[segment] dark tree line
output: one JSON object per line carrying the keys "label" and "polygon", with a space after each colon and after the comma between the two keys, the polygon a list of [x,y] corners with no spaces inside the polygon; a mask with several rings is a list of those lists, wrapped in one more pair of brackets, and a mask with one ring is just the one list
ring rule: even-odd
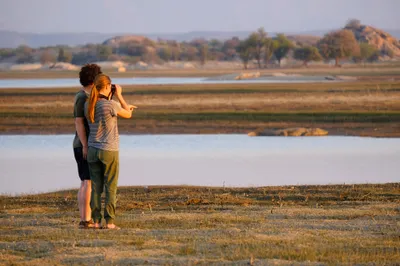
{"label": "dark tree line", "polygon": [[201,38],[190,41],[179,42],[172,40],[164,40],[160,39],[156,41],[145,38],[116,43],[112,45],[104,44],[89,44],[78,47],[59,46],[34,49],[24,45],[14,49],[0,49],[0,61],[14,59],[18,63],[26,63],[39,62],[43,63],[66,62],[76,64],[82,64],[97,61],[108,61],[121,60],[133,63],[140,61],[151,63],[161,63],[171,61],[197,61],[204,65],[207,60],[226,61],[233,61],[242,60],[245,70],[250,62],[254,62],[258,68],[268,68],[270,63],[275,63],[280,66],[283,59],[290,57],[303,62],[306,67],[309,62],[323,60],[327,61],[334,60],[337,67],[341,59],[350,59],[356,62],[364,62],[377,60],[381,54],[393,56],[393,51],[380,51],[370,44],[357,41],[351,29],[361,25],[358,20],[350,20],[344,29],[328,33],[314,45],[306,44],[297,44],[291,41],[282,33],[270,38],[262,27],[250,34],[246,39],[242,40],[236,37],[223,41],[216,39],[206,40]]}

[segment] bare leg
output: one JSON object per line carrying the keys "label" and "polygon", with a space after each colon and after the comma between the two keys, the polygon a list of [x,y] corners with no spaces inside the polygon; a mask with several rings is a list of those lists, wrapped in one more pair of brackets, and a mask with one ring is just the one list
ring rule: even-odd
{"label": "bare leg", "polygon": [[84,189],[84,181],[82,181],[80,187],[78,191],[78,206],[79,210],[80,218],[81,221],[85,221],[84,217],[83,208],[83,197],[82,197]]}
{"label": "bare leg", "polygon": [[89,180],[85,180],[83,185],[82,193],[81,197],[82,201],[82,214],[83,221],[87,221],[91,220],[91,209],[90,205],[91,195],[91,181]]}

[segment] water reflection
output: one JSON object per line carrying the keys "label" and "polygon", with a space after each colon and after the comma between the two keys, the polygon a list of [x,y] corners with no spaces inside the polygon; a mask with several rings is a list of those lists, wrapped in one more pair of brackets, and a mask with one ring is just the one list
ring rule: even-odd
{"label": "water reflection", "polygon": [[[273,77],[250,80],[208,80],[205,78],[192,78],[170,77],[139,78],[131,77],[133,78],[113,78],[113,83],[124,85],[158,85],[162,84],[166,85],[171,84],[221,84],[244,83],[286,83],[321,82],[331,82],[322,77],[305,77],[285,78]],[[0,80],[0,88],[50,88],[73,87],[80,87],[79,80],[75,78],[67,78],[61,79],[8,79]]]}
{"label": "water reflection", "polygon": [[[312,137],[296,138],[274,137],[248,137],[244,135],[145,135],[131,136],[122,135],[121,140],[121,148],[120,155],[121,165],[119,185],[184,185],[223,186],[259,186],[307,184],[368,183],[400,182],[398,173],[400,162],[400,139],[385,139],[346,137]],[[42,136],[22,135],[20,136],[0,136],[0,161],[3,174],[0,178],[0,193],[37,193],[77,187],[79,183],[72,151],[72,135],[56,135]]]}

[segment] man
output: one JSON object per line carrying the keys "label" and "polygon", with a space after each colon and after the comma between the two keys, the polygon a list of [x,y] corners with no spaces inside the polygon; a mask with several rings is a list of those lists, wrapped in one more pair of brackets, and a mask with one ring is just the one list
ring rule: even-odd
{"label": "man", "polygon": [[90,197],[91,199],[91,184],[87,160],[88,146],[89,126],[84,113],[84,105],[90,94],[95,77],[99,74],[101,74],[101,70],[99,66],[95,64],[87,64],[82,67],[79,76],[80,82],[82,86],[81,90],[76,94],[74,102],[74,113],[76,133],[73,143],[74,153],[78,168],[78,173],[81,180],[81,184],[78,193],[78,203],[81,220],[78,227],[82,229],[92,228],[94,224],[91,218]]}

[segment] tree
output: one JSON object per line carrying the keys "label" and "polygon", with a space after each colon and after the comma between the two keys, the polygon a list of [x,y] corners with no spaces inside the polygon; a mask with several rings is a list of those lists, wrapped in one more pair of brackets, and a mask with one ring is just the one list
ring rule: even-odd
{"label": "tree", "polygon": [[0,60],[2,60],[16,55],[16,51],[15,49],[7,48],[1,48],[0,51]]}
{"label": "tree", "polygon": [[252,48],[254,58],[256,59],[258,64],[258,68],[261,68],[261,57],[265,43],[266,37],[267,39],[267,34],[264,29],[263,27],[262,27],[258,29],[258,31],[251,34],[248,39],[248,43]]}
{"label": "tree", "polygon": [[394,56],[394,54],[393,50],[387,47],[384,47],[382,50],[382,54],[389,56],[391,58],[395,57]]}
{"label": "tree", "polygon": [[199,52],[197,48],[192,46],[188,46],[190,47],[187,47],[186,52],[186,56],[188,61],[194,61],[196,59],[198,52]]}
{"label": "tree", "polygon": [[249,43],[249,39],[247,39],[245,40],[240,42],[240,43],[237,48],[237,51],[239,55],[242,60],[244,65],[244,69],[247,69],[249,60],[250,60],[252,53],[252,48],[250,44]]}
{"label": "tree", "polygon": [[146,45],[145,50],[141,57],[141,60],[147,63],[152,63],[156,62],[159,58],[157,55],[155,47],[147,46]]}
{"label": "tree", "polygon": [[178,61],[180,59],[181,55],[181,47],[179,43],[175,41],[170,41],[169,44],[171,52],[171,56],[174,61]]}
{"label": "tree", "polygon": [[340,31],[335,31],[327,34],[318,42],[317,46],[319,50],[321,55],[326,59],[335,59],[335,66],[339,66],[339,59],[343,58],[347,58],[353,56],[358,56],[360,52],[360,48],[358,42],[357,42],[353,33],[351,30],[338,30]]}
{"label": "tree", "polygon": [[208,46],[207,44],[203,44],[199,50],[200,60],[201,64],[204,65],[207,59],[208,53]]}
{"label": "tree", "polygon": [[172,55],[172,51],[171,50],[168,46],[163,46],[165,47],[160,48],[158,53],[160,58],[165,61],[167,61],[171,60]]}
{"label": "tree", "polygon": [[303,61],[304,65],[307,66],[308,62],[313,61],[318,61],[322,59],[321,55],[319,53],[317,48],[316,47],[308,46],[304,46],[306,47],[301,47],[294,50],[294,57],[296,60],[300,60]]}
{"label": "tree", "polygon": [[209,50],[211,52],[217,52],[222,51],[222,49],[224,45],[224,43],[219,40],[215,39],[211,39],[213,40],[210,40],[208,44]]}
{"label": "tree", "polygon": [[361,21],[357,19],[349,19],[346,24],[345,27],[345,29],[358,29],[361,25]]}
{"label": "tree", "polygon": [[57,61],[60,62],[65,62],[70,63],[72,59],[72,54],[68,52],[65,52],[64,48],[61,48],[60,47],[58,56]]}
{"label": "tree", "polygon": [[227,40],[225,41],[222,48],[222,52],[225,54],[225,58],[228,60],[231,60],[236,58],[237,56],[237,47],[239,46],[240,42],[240,40],[236,37],[231,38],[233,39]]}
{"label": "tree", "polygon": [[139,43],[135,41],[131,41],[129,42],[125,42],[120,44],[119,49],[119,54],[127,55],[130,56],[139,57],[143,56],[146,52],[146,46]]}
{"label": "tree", "polygon": [[270,38],[266,38],[265,40],[264,47],[264,54],[265,66],[268,67],[268,63],[270,60],[276,49],[276,42],[272,41],[274,40]]}
{"label": "tree", "polygon": [[96,51],[96,55],[99,61],[104,61],[108,60],[111,55],[112,55],[113,51],[112,52],[112,47],[107,45],[98,45]]}
{"label": "tree", "polygon": [[33,55],[33,49],[28,46],[24,45],[22,45],[17,48],[16,49],[15,53],[17,56],[17,63],[33,63],[34,60]]}
{"label": "tree", "polygon": [[286,57],[288,53],[293,47],[294,46],[290,40],[288,40],[284,34],[278,34],[274,40],[275,44],[275,48],[274,53],[275,56],[278,61],[279,65],[281,65],[281,60]]}
{"label": "tree", "polygon": [[92,52],[88,51],[83,51],[81,52],[75,53],[72,58],[71,63],[77,65],[81,65],[97,61],[97,57]]}
{"label": "tree", "polygon": [[355,56],[355,59],[361,61],[362,61],[365,63],[367,61],[371,62],[377,60],[379,56],[379,52],[377,48],[374,46],[367,43],[361,43],[359,44],[360,50],[360,52],[358,56]]}
{"label": "tree", "polygon": [[40,60],[41,64],[51,63],[55,63],[56,61],[55,53],[54,55],[50,49],[46,49],[46,50],[42,52],[40,56]]}

